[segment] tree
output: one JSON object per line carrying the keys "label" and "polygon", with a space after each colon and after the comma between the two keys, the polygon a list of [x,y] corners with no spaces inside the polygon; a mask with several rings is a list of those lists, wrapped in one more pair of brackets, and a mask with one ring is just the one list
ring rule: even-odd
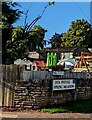
{"label": "tree", "polygon": [[91,26],[88,22],[83,19],[81,20],[77,20],[72,22],[70,27],[66,33],[63,33],[62,40],[63,41],[61,45],[62,46],[66,46],[64,47],[71,46],[79,46],[90,47],[91,46],[92,47],[91,37],[91,33],[92,31]]}
{"label": "tree", "polygon": [[[40,18],[42,18],[43,15],[45,11],[50,5],[54,4],[54,2],[49,2],[44,8],[41,14],[42,15],[37,16],[33,21],[28,24],[27,21],[27,20],[29,9],[27,11],[25,15],[25,17],[24,26],[19,26],[15,28],[11,25],[20,17],[20,13],[23,13],[17,9],[16,10],[12,10],[14,9],[10,6],[16,7],[15,6],[19,4],[15,3],[3,3],[3,10],[2,8],[3,12],[2,14],[3,14],[2,20],[3,28],[4,29],[3,32],[3,62],[4,64],[8,64],[13,63],[15,59],[22,58],[26,57],[26,56],[30,50],[34,51],[35,50],[39,50],[43,48],[44,44],[44,37],[46,30],[45,30],[40,26],[39,25],[34,27],[33,29],[33,27]],[[4,37],[4,33],[7,33],[6,37],[5,35]],[[9,16],[8,14],[9,12]]]}
{"label": "tree", "polygon": [[20,26],[15,27],[17,28],[13,28],[11,36],[11,40],[8,40],[6,45],[7,51],[7,53],[8,57],[7,55],[8,63],[13,63],[14,61],[15,60],[19,58],[23,58],[25,54],[26,56],[27,52],[26,54],[27,50],[27,48],[26,44],[28,40],[26,37],[24,40],[22,34],[23,36],[23,28]]}
{"label": "tree", "polygon": [[24,38],[23,35],[23,31],[24,29],[20,26],[17,27],[13,29],[12,36],[12,41],[8,40],[6,45],[7,49],[7,53],[9,57],[8,59],[12,61],[12,62],[17,59],[20,58],[22,59],[27,56],[29,51],[34,51],[43,49],[44,43],[44,37],[46,30],[45,30],[39,25],[37,25],[33,27],[29,34],[25,34]]}
{"label": "tree", "polygon": [[62,38],[61,40],[62,34],[60,34],[54,33],[56,34],[52,36],[51,39],[50,38],[48,43],[51,44],[52,47],[60,47],[62,43]]}
{"label": "tree", "polygon": [[38,51],[43,49],[45,44],[44,38],[45,36],[45,32],[47,32],[47,30],[46,30],[39,25],[35,25],[30,31],[29,37],[31,38],[28,38],[32,41],[30,42],[31,44],[29,49],[30,51],[34,51],[38,50]]}
{"label": "tree", "polygon": [[9,57],[7,53],[7,43],[8,41],[12,41],[11,37],[12,35],[11,36],[13,27],[12,25],[15,21],[16,23],[16,20],[18,20],[22,12],[20,11],[18,10],[20,9],[14,9],[13,11],[13,7],[14,8],[17,6],[19,6],[19,4],[15,2],[14,3],[8,2],[2,2],[2,50],[3,48],[2,55],[3,63],[7,63],[7,60]]}

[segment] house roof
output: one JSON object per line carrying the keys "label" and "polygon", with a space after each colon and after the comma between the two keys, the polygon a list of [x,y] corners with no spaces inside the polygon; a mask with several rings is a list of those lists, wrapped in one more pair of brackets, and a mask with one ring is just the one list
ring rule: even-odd
{"label": "house roof", "polygon": [[50,48],[52,47],[46,48],[44,48],[44,51],[52,51],[55,52],[53,51],[58,52],[56,51],[65,52],[74,52],[76,50],[84,52],[89,52],[89,50],[87,48],[83,47],[79,46],[81,47],[56,47]]}
{"label": "house roof", "polygon": [[35,50],[34,52],[29,52],[28,58],[29,57],[30,58],[39,59],[39,52],[38,54]]}
{"label": "house roof", "polygon": [[44,53],[41,52],[43,51],[36,51],[38,52],[35,51],[33,52],[29,52],[28,57],[28,59],[33,60],[31,61],[36,60],[42,59],[40,60],[46,60],[46,56],[45,58],[46,54],[44,57]]}
{"label": "house roof", "polygon": [[81,52],[85,52],[89,53],[91,52],[87,49],[89,48],[81,47],[56,47],[52,48],[46,48],[42,51],[45,55],[45,57],[47,53],[50,52],[54,52],[59,54],[62,53],[68,53],[72,52],[74,56],[80,56],[81,54]]}
{"label": "house roof", "polygon": [[53,51],[58,52],[56,51],[65,52],[72,52],[78,47],[54,47],[52,48],[48,47],[50,48],[45,48],[44,51],[50,51],[55,52]]}
{"label": "house roof", "polygon": [[34,60],[34,63],[33,61],[32,66],[35,66],[36,65],[37,67],[41,67],[42,68],[46,67],[46,63],[45,65],[44,61],[40,60]]}
{"label": "house roof", "polygon": [[81,55],[81,51],[82,52],[90,53],[90,52],[87,48],[83,47],[77,47],[74,51],[74,53],[73,51],[74,56],[80,56]]}
{"label": "house roof", "polygon": [[19,59],[16,60],[15,59],[14,64],[21,65],[31,65],[32,63],[32,62],[24,58],[23,60]]}

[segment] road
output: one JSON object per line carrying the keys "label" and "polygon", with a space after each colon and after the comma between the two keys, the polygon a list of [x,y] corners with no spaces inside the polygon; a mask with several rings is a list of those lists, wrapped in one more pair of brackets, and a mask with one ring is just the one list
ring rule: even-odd
{"label": "road", "polygon": [[[81,113],[55,113],[53,114],[40,112],[38,111],[22,111],[18,112],[3,112],[1,113],[1,117],[4,118],[1,120],[5,120],[4,119],[6,120],[10,119],[9,120],[12,118],[17,118],[18,120],[23,119],[21,120],[25,119],[25,120],[29,118],[32,119],[43,119],[50,118],[48,119],[53,118],[55,119],[53,120],[57,119],[59,120],[59,118],[62,118],[60,120],[62,119],[63,120],[92,120],[92,114],[91,113],[87,114],[89,113],[85,114]],[[5,119],[6,117],[7,119]]]}

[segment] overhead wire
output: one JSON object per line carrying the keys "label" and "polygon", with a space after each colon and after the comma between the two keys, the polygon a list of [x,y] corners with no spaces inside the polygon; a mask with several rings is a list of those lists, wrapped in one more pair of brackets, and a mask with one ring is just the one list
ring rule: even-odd
{"label": "overhead wire", "polygon": [[74,0],[74,2],[80,10],[82,14],[86,17],[87,20],[91,25],[89,17],[85,14],[84,10],[82,9],[78,3],[78,2],[75,1],[77,0]]}

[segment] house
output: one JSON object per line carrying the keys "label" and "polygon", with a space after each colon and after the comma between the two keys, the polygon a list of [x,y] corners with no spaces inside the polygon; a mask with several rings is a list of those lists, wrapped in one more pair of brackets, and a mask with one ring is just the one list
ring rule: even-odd
{"label": "house", "polygon": [[39,59],[39,53],[35,51],[33,52],[29,52],[28,57],[28,58],[33,59]]}
{"label": "house", "polygon": [[32,62],[28,60],[25,58],[22,60],[23,59],[18,59],[14,61],[14,64],[22,66],[25,66],[25,69],[30,70],[31,70],[31,68]]}
{"label": "house", "polygon": [[[43,50],[36,52],[38,51],[34,52],[30,52],[28,56],[29,59],[33,62],[32,65],[32,70],[37,70],[45,68],[47,60],[47,56],[48,52],[49,54],[53,53],[54,54],[55,53],[57,57],[56,60],[57,58],[57,64],[60,60],[61,61],[63,62],[63,60],[65,60],[65,58],[69,58],[69,61],[65,61],[66,63],[67,67],[68,66],[71,64],[72,67],[71,59],[72,61],[75,57],[75,60],[77,56],[81,56],[81,52],[85,52],[90,53],[90,50],[84,47],[59,47],[61,48],[57,47],[53,47],[55,48],[44,48]],[[75,64],[74,62],[73,65]],[[60,63],[61,65],[61,62]]]}
{"label": "house", "polygon": [[31,61],[33,62],[35,60],[42,60],[46,62],[46,56],[42,55],[45,53],[43,52],[42,54],[42,51],[32,51],[34,52],[29,52],[28,57],[27,58]]}
{"label": "house", "polygon": [[44,69],[46,67],[46,63],[42,60],[34,60],[33,64],[32,62],[31,70],[35,70],[35,71]]}
{"label": "house", "polygon": [[85,52],[90,54],[91,53],[89,49],[84,47],[78,47],[74,50],[73,55],[76,56],[81,56],[81,52]]}
{"label": "house", "polygon": [[44,48],[44,50],[40,52],[47,58],[47,53],[50,52],[48,53],[52,52],[57,54],[57,59],[58,61],[64,59],[65,56],[68,56],[70,58],[74,58],[76,56],[80,56],[81,54],[81,52],[86,52],[90,53],[90,52],[87,48],[81,47],[62,47],[58,48],[60,47],[57,47],[53,48]]}

